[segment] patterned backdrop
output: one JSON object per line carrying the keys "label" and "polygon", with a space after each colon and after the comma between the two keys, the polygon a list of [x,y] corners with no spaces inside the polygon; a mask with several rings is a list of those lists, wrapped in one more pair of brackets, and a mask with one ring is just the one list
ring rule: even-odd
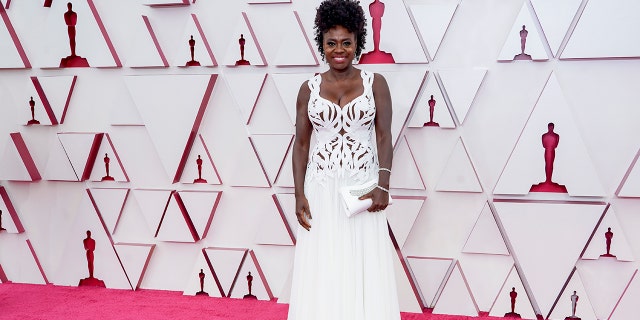
{"label": "patterned backdrop", "polygon": [[[0,0],[0,204],[2,229],[0,233],[0,281],[75,286],[88,274],[83,242],[89,229],[96,242],[94,275],[110,288],[174,290],[191,296],[200,290],[199,272],[205,273],[204,289],[213,297],[243,297],[247,292],[246,274],[253,272],[253,293],[260,299],[287,303],[296,233],[291,161],[296,95],[302,81],[327,68],[314,46],[313,21],[318,0],[74,0],[76,56],[72,56],[65,18],[66,0]],[[498,316],[510,311],[509,291],[519,292],[515,311],[532,320],[537,313],[555,320],[571,315],[571,293],[580,295],[576,314],[583,319],[633,319],[640,311],[640,282],[636,257],[640,257],[640,152],[640,89],[640,2],[631,0],[384,0],[380,48],[393,56],[395,63],[357,65],[386,76],[393,99],[394,164],[390,189],[396,203],[388,209],[390,237],[397,251],[396,274],[402,311],[414,312],[433,307],[433,313],[471,315],[483,312]],[[558,145],[549,144],[548,123],[553,123]],[[369,22],[366,52],[373,50],[373,31]],[[607,257],[606,231],[614,232]],[[554,164],[550,182],[544,169]],[[367,16],[371,0],[362,1]],[[250,65],[235,65],[243,57]]]}

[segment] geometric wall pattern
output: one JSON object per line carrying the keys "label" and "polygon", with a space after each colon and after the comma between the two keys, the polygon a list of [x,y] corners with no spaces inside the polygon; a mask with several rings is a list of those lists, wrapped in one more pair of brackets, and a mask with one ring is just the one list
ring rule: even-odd
{"label": "geometric wall pattern", "polygon": [[[200,271],[204,274],[204,290],[212,297],[240,298],[247,293],[247,275],[251,271],[254,295],[263,300],[289,301],[291,271],[298,227],[293,213],[292,144],[295,134],[295,97],[302,80],[327,69],[313,43],[314,12],[320,1],[288,1],[76,0],[76,54],[87,60],[88,67],[59,67],[71,49],[63,16],[67,2],[15,1],[0,0],[0,282],[75,285],[88,273],[82,243],[88,229],[96,241],[95,273],[109,288],[175,290],[191,296],[200,290]],[[577,313],[582,319],[634,319],[639,312],[640,202],[640,112],[637,85],[640,81],[640,5],[637,1],[521,0],[502,2],[457,0],[386,0],[379,48],[394,55],[394,64],[358,64],[360,68],[384,74],[389,84],[394,108],[392,129],[395,157],[390,192],[399,202],[389,210],[390,233],[398,255],[395,268],[402,311],[421,312],[422,307],[433,308],[433,313],[500,316],[510,311],[509,294],[513,287],[518,293],[515,311],[527,319],[569,317],[573,290],[580,296]],[[552,163],[550,180],[565,187],[567,192],[543,192],[531,187],[545,182]],[[542,142],[550,122],[559,138],[555,147]],[[241,58],[240,35],[245,42],[243,54],[250,65],[234,65]],[[369,30],[365,53],[373,49],[373,32]],[[362,3],[367,16],[369,0]]]}

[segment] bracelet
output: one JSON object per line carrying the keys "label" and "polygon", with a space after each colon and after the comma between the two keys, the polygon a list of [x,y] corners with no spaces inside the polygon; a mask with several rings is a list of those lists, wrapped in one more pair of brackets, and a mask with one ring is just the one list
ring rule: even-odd
{"label": "bracelet", "polygon": [[387,168],[382,167],[377,171],[386,171],[390,173],[391,173],[391,170]]}
{"label": "bracelet", "polygon": [[389,193],[389,190],[382,187],[378,185],[375,187],[381,190],[387,192],[385,193]]}

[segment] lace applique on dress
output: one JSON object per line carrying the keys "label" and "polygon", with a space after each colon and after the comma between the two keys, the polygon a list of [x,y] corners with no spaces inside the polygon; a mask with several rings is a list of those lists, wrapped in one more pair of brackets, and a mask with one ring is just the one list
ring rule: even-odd
{"label": "lace applique on dress", "polygon": [[323,181],[326,177],[333,177],[345,175],[352,176],[359,180],[364,180],[369,176],[371,171],[378,166],[374,135],[374,122],[376,111],[372,88],[373,80],[373,74],[362,70],[361,74],[364,89],[363,93],[342,107],[320,96],[321,75],[317,75],[308,81],[311,93],[308,105],[308,116],[313,127],[317,142],[311,153],[309,162],[307,166],[307,177],[313,177]]}

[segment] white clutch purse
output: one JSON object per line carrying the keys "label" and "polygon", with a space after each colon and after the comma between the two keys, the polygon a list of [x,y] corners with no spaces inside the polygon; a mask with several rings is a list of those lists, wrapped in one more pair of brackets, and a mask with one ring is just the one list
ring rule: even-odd
{"label": "white clutch purse", "polygon": [[[377,187],[377,180],[370,180],[363,184],[345,187],[342,187],[340,190],[341,197],[343,198],[347,217],[349,217],[367,210],[373,203],[371,199],[361,200],[358,198],[368,193]],[[392,203],[392,198],[389,194],[389,205],[393,204]]]}

